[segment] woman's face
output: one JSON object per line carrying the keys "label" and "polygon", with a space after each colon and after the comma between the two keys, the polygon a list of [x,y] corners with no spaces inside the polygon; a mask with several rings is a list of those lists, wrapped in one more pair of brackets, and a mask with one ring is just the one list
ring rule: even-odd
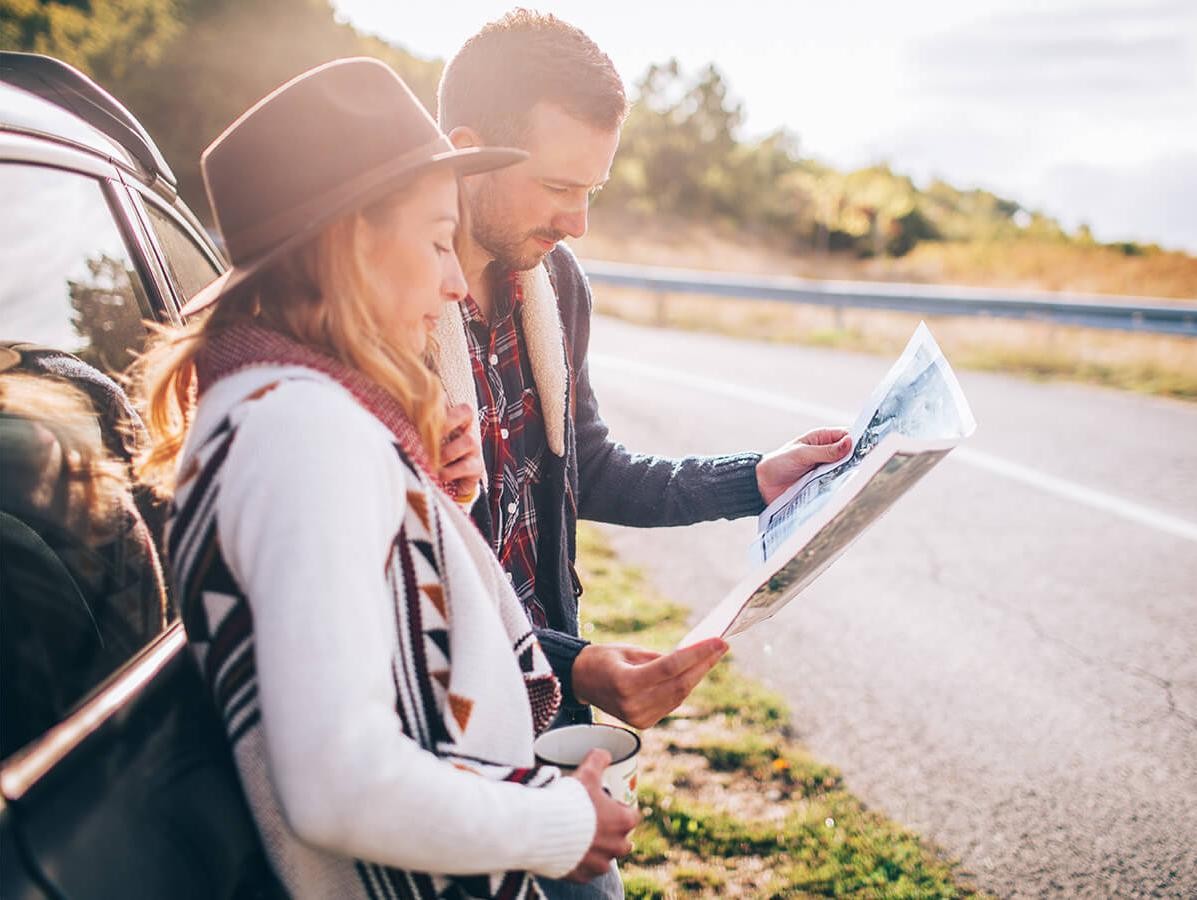
{"label": "woman's face", "polygon": [[456,176],[448,170],[428,174],[403,192],[402,198],[376,219],[364,218],[364,259],[375,294],[376,314],[391,341],[409,347],[416,355],[424,352],[429,334],[436,326],[444,303],[461,301],[467,293],[467,285],[454,249],[454,240],[458,226],[458,189]]}

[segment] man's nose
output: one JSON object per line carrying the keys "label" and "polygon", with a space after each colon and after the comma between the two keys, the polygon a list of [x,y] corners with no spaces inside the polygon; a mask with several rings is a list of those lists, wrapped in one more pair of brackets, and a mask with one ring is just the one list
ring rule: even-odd
{"label": "man's nose", "polygon": [[579,239],[585,235],[588,225],[588,202],[584,202],[579,209],[567,212],[560,212],[554,219],[552,224],[554,229],[572,238]]}

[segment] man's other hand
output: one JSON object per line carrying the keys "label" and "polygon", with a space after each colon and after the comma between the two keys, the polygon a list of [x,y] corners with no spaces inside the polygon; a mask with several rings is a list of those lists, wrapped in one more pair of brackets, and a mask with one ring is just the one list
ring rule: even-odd
{"label": "man's other hand", "polygon": [[842,459],[848,455],[852,448],[852,442],[848,430],[841,428],[820,428],[802,435],[763,457],[756,467],[756,474],[758,486],[766,505],[770,504],[788,488],[816,466]]}
{"label": "man's other hand", "polygon": [[729,649],[725,641],[714,637],[665,655],[625,644],[591,644],[584,648],[575,659],[572,670],[573,692],[580,702],[593,705],[637,728],[646,728],[655,724],[681,704],[707,673]]}

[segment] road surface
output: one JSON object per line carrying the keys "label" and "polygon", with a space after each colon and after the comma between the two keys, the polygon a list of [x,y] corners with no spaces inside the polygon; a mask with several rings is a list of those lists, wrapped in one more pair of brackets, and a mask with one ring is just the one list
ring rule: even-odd
{"label": "road surface", "polygon": [[[959,373],[979,424],[976,436],[930,474],[813,586],[773,620],[732,641],[740,665],[788,697],[797,734],[822,760],[840,766],[850,786],[865,801],[934,840],[957,858],[980,886],[1002,896],[1197,896],[1197,405],[1069,384],[1041,384],[997,374]],[[674,455],[769,448],[818,424],[848,424],[891,361],[879,357],[653,329],[596,317],[592,345],[592,379],[612,435],[633,449]],[[660,591],[702,612],[714,605],[746,569],[752,519],[673,529],[607,529],[623,558],[643,566]]]}

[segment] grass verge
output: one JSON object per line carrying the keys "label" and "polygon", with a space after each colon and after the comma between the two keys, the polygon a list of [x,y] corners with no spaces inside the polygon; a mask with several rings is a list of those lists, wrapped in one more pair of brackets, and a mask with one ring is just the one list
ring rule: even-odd
{"label": "grass verge", "polygon": [[889,311],[834,310],[783,303],[676,295],[665,298],[639,291],[605,288],[596,297],[596,311],[637,323],[782,343],[794,343],[894,356],[900,352],[920,319],[925,317],[952,364],[958,368],[1008,373],[1041,380],[1068,380],[1197,402],[1197,340],[1178,336],[1096,330],[1037,322],[978,318],[926,317]]}
{"label": "grass verge", "polygon": [[[633,837],[637,848],[622,866],[628,898],[853,896],[897,898],[978,897],[953,862],[913,833],[869,809],[847,790],[838,771],[812,758],[790,736],[788,710],[782,698],[737,671],[725,660],[709,675],[681,708],[659,725],[643,733],[639,795],[645,818]],[[688,609],[653,595],[637,570],[620,562],[597,529],[586,525],[579,529],[579,566],[585,586],[583,634],[591,640],[628,642],[663,650],[672,646],[685,632]]]}

